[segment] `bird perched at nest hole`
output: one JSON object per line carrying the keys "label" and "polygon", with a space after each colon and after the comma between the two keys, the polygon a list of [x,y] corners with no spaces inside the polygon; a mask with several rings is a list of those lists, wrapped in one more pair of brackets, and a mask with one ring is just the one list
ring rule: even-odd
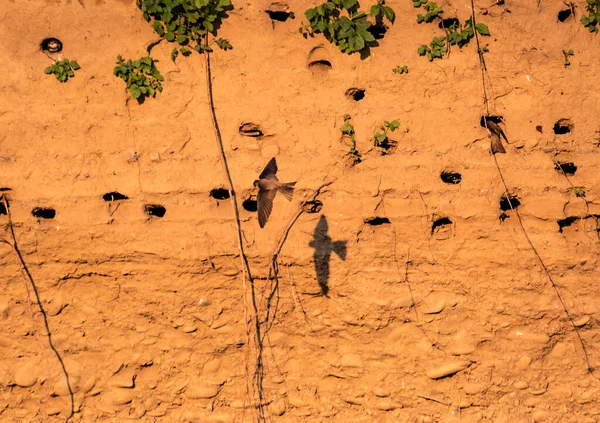
{"label": "bird perched at nest hole", "polygon": [[277,193],[280,192],[290,201],[292,200],[294,191],[294,186],[296,182],[280,182],[276,176],[278,168],[277,167],[276,159],[272,158],[268,163],[260,175],[258,179],[254,181],[254,186],[258,188],[257,205],[259,225],[262,229],[264,227],[271,213],[273,205],[273,201]]}
{"label": "bird perched at nest hole", "polygon": [[500,126],[491,119],[487,118],[486,121],[486,126],[490,133],[491,144],[491,148],[492,154],[501,153],[507,153],[501,141],[500,137],[504,138],[504,139],[508,144],[509,142],[504,132]]}

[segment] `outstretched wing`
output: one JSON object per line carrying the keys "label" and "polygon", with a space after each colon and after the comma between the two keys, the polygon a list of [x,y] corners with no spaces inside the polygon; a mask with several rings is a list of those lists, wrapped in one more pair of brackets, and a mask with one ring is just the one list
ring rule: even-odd
{"label": "outstretched wing", "polygon": [[264,227],[272,211],[273,205],[273,201],[277,192],[277,189],[269,189],[265,188],[265,185],[268,185],[268,181],[261,180],[259,183],[259,190],[257,198],[257,206],[259,225],[262,229]]}
{"label": "outstretched wing", "polygon": [[277,166],[276,159],[272,158],[268,163],[262,173],[260,174],[259,179],[266,179],[277,180],[276,175],[278,169]]}

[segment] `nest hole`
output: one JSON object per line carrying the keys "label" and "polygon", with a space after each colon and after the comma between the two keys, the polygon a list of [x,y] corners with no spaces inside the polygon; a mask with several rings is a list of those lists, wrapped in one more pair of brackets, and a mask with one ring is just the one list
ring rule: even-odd
{"label": "nest hole", "polygon": [[553,125],[553,130],[556,135],[562,135],[570,133],[573,130],[574,126],[572,122],[568,119],[560,119]]}
{"label": "nest hole", "polygon": [[443,182],[447,184],[460,184],[462,179],[462,175],[460,173],[452,171],[445,170],[441,172],[440,177]]}
{"label": "nest hole", "polygon": [[50,53],[57,53],[63,50],[63,46],[62,42],[58,39],[53,37],[49,37],[42,40],[40,44],[40,48],[42,51],[46,51]]}
{"label": "nest hole", "polygon": [[7,215],[7,211],[6,206],[2,203],[0,203],[0,215]]}
{"label": "nest hole", "polygon": [[555,170],[561,173],[571,176],[575,174],[577,170],[577,166],[572,162],[566,162],[564,163],[560,162],[556,162],[555,166]]}
{"label": "nest hole", "polygon": [[243,201],[242,206],[246,211],[251,212],[257,212],[258,208],[257,205],[257,201],[255,197],[251,196],[249,197]]}
{"label": "nest hole", "polygon": [[230,198],[230,194],[228,190],[224,188],[215,188],[210,191],[209,196],[217,200],[225,200]]}
{"label": "nest hole", "polygon": [[251,137],[261,137],[264,135],[259,125],[251,122],[245,122],[247,123],[242,123],[242,124],[239,128],[239,132],[242,136]]}
{"label": "nest hole", "polygon": [[543,129],[542,125],[538,125],[535,127],[536,131],[537,131],[542,134],[543,134]]}
{"label": "nest hole", "polygon": [[346,97],[351,100],[356,101],[361,101],[365,96],[365,89],[357,88],[349,88],[345,93]]}
{"label": "nest hole", "polygon": [[563,233],[563,229],[570,226],[580,218],[575,216],[571,216],[564,219],[562,219],[558,220],[557,223],[559,227],[559,233]]}
{"label": "nest hole", "polygon": [[501,124],[503,121],[503,116],[495,115],[491,115],[485,116],[487,115],[482,115],[480,119],[480,126],[486,128],[486,120],[491,121],[497,124]]}
{"label": "nest hole", "polygon": [[449,218],[445,217],[441,217],[434,220],[434,221],[431,228],[431,234],[433,235],[436,231],[445,226],[453,224],[452,223],[452,222]]}
{"label": "nest hole", "polygon": [[315,201],[308,201],[304,203],[303,208],[304,213],[313,214],[320,212],[323,206],[322,202],[318,200],[313,200]]}
{"label": "nest hole", "polygon": [[35,217],[39,219],[54,219],[56,215],[56,213],[55,209],[51,208],[41,207],[37,207],[33,209],[32,208],[31,214]]}
{"label": "nest hole", "polygon": [[505,193],[501,198],[499,203],[500,209],[504,212],[509,211],[513,209],[517,209],[521,204],[521,203],[516,195],[510,195],[507,197]]}
{"label": "nest hole", "polygon": [[291,17],[292,19],[294,15],[290,12],[282,11],[276,11],[268,10],[266,11],[269,16],[271,20],[275,21],[284,22]]}
{"label": "nest hole", "polygon": [[128,200],[130,198],[129,197],[125,195],[115,191],[116,192],[109,192],[103,195],[102,197],[104,201],[108,202],[124,200]]}
{"label": "nest hole", "polygon": [[557,17],[558,21],[563,22],[569,18],[572,14],[572,10],[570,9],[567,9],[559,11]]}
{"label": "nest hole", "polygon": [[364,221],[365,224],[372,226],[378,226],[386,224],[390,224],[390,220],[388,218],[382,217],[372,217],[370,218],[366,218]]}
{"label": "nest hole", "polygon": [[375,24],[377,25],[373,25],[366,30],[370,33],[371,33],[376,40],[384,38],[386,33],[388,29],[385,25],[381,24]]}
{"label": "nest hole", "polygon": [[447,19],[443,19],[439,22],[438,27],[441,29],[449,29],[453,24],[455,28],[458,28],[460,24],[459,20],[456,18],[445,18]]}
{"label": "nest hole", "polygon": [[167,209],[159,204],[146,204],[144,207],[144,212],[149,216],[160,217],[164,217],[164,216],[167,211]]}
{"label": "nest hole", "polygon": [[326,74],[330,69],[331,71],[332,66],[331,62],[323,59],[324,60],[319,60],[311,61],[308,66],[312,73],[316,75],[317,74]]}

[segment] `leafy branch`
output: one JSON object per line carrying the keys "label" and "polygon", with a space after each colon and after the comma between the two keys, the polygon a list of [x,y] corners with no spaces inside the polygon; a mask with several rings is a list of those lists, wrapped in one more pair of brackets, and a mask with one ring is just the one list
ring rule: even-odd
{"label": "leafy branch", "polygon": [[586,16],[582,16],[580,20],[583,25],[592,33],[598,33],[598,26],[600,23],[600,0],[586,0],[586,10],[589,14]]}
{"label": "leafy branch", "polygon": [[[349,54],[360,51],[374,44],[375,40],[373,32],[376,27],[382,28],[384,18],[393,24],[395,20],[395,12],[389,7],[385,5],[385,0],[377,0],[377,4],[370,7],[369,15],[363,11],[358,11],[358,0],[330,0],[316,7],[306,10],[305,15],[309,24],[302,24],[298,31],[306,38],[315,34],[322,33],[329,42],[334,44],[343,52]],[[369,16],[375,18],[375,25],[368,18]]]}
{"label": "leafy branch", "polygon": [[55,61],[52,65],[45,68],[44,71],[45,74],[54,74],[58,81],[62,83],[75,76],[74,71],[79,70],[81,66],[74,60],[70,61],[66,59]]}
{"label": "leafy branch", "polygon": [[380,147],[386,150],[392,147],[392,145],[387,134],[393,132],[400,127],[400,122],[397,120],[393,120],[392,122],[384,121],[384,123],[379,130],[374,133],[374,144],[376,147]]}
{"label": "leafy branch", "polygon": [[139,101],[148,96],[155,98],[157,92],[163,92],[162,82],[164,78],[156,67],[154,61],[151,57],[147,56],[134,61],[130,59],[125,62],[120,54],[117,57],[117,65],[113,70],[114,75],[124,80],[133,98]]}

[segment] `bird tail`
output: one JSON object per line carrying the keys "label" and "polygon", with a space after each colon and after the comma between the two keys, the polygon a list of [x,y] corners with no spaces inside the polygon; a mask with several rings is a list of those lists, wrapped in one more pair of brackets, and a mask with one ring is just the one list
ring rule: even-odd
{"label": "bird tail", "polygon": [[283,183],[278,187],[278,191],[283,195],[290,201],[292,200],[294,192],[294,187],[296,183],[297,182],[289,182],[287,183]]}

